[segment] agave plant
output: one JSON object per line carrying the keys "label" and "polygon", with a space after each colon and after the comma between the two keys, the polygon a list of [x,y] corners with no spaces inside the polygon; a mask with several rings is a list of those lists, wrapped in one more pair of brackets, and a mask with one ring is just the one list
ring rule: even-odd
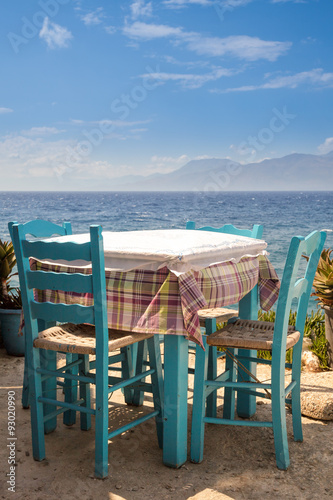
{"label": "agave plant", "polygon": [[13,273],[13,269],[16,263],[16,259],[12,242],[4,241],[0,240],[0,277],[1,281],[0,294],[0,308],[21,308],[21,301],[20,290],[14,287],[10,287],[10,281],[12,277],[18,273]]}
{"label": "agave plant", "polygon": [[330,257],[333,249],[323,249],[318,265],[313,284],[315,291],[312,295],[317,297],[318,302],[322,305],[326,305],[332,308],[333,306],[333,259]]}

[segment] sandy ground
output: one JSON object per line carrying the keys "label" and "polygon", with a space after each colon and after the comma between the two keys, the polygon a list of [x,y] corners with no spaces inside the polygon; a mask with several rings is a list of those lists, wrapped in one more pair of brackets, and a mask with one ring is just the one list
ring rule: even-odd
{"label": "sandy ground", "polygon": [[[109,446],[109,477],[105,480],[96,480],[93,475],[94,467],[94,427],[86,432],[80,430],[79,422],[71,427],[64,426],[59,415],[57,429],[46,437],[46,460],[36,463],[32,457],[30,423],[30,411],[21,408],[21,394],[24,359],[8,356],[4,349],[0,349],[1,447],[0,467],[1,475],[0,499],[14,498],[43,500],[64,499],[107,499],[111,500],[160,499],[253,499],[262,498],[311,499],[333,498],[333,421],[325,422],[303,417],[304,443],[295,443],[292,438],[291,416],[288,411],[288,433],[291,464],[287,472],[276,469],[272,429],[246,428],[207,425],[205,437],[205,455],[202,464],[193,464],[189,461],[178,470],[165,467],[162,462],[162,451],[158,448],[154,422],[150,421],[112,440]],[[8,391],[15,391],[16,405],[16,441],[15,445],[16,473],[16,493],[8,491],[7,476],[9,469],[8,458],[9,454],[7,425],[8,407]],[[120,396],[116,396],[114,409],[110,410],[111,426],[130,415],[143,414],[152,403],[148,397],[142,408],[127,407]],[[269,407],[265,404],[259,404],[257,416],[269,420]],[[193,394],[189,391],[189,430]],[[260,377],[265,378],[265,372],[259,372]]]}

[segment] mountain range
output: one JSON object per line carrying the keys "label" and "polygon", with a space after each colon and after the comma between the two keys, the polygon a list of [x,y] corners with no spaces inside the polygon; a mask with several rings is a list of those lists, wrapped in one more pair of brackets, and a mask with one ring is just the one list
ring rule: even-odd
{"label": "mountain range", "polygon": [[215,158],[195,160],[190,161],[180,168],[169,173],[163,174],[159,173],[147,176],[129,175],[112,179],[111,189],[115,191],[264,191],[333,190],[333,150],[329,153],[324,155],[301,154],[295,153],[279,158],[267,159],[257,163],[242,164],[228,159],[219,159]]}

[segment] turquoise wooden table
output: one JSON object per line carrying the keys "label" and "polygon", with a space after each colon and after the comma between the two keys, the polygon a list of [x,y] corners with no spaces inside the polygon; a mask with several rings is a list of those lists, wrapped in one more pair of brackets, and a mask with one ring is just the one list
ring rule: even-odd
{"label": "turquoise wooden table", "polygon": [[[240,318],[257,319],[259,295],[261,308],[268,310],[278,297],[279,280],[266,255],[266,242],[227,234],[185,230],[157,230],[152,231],[120,232],[103,232],[105,260],[109,328],[165,335],[164,376],[164,430],[163,463],[171,467],[180,467],[187,459],[187,408],[188,340],[201,344],[202,338],[198,315],[199,310],[206,307],[221,307],[239,302]],[[66,292],[48,290],[40,293],[39,300],[52,301],[62,300],[89,305],[91,298],[88,293],[79,297]],[[238,413],[245,416],[255,413],[255,401],[251,396],[238,400]],[[37,269],[47,268],[56,271],[69,271],[67,262],[47,263],[34,262]],[[73,271],[91,272],[82,261],[70,264]],[[70,241],[82,241],[89,236],[85,234],[55,238]]]}
{"label": "turquoise wooden table", "polygon": [[[188,339],[183,336],[173,336],[169,335],[165,337],[164,346],[165,357],[164,366],[164,382],[165,400],[164,411],[165,415],[164,432],[163,459],[164,464],[171,467],[178,468],[187,461],[187,444],[188,406],[187,402],[188,358]],[[258,290],[256,285],[239,303],[239,317],[243,319],[258,319]],[[254,415],[256,411],[256,401],[254,397],[240,393],[237,400],[237,411],[238,415],[245,418]],[[254,363],[243,361],[244,366],[253,373],[255,369]],[[249,378],[244,371],[242,376],[245,381]],[[249,351],[245,351],[239,350],[240,353],[249,355]],[[256,351],[251,351],[251,356],[256,356]]]}

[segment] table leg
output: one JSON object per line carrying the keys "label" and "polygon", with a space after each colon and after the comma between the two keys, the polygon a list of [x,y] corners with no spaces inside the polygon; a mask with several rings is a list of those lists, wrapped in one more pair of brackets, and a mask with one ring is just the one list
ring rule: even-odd
{"label": "table leg", "polygon": [[[242,319],[251,319],[256,320],[258,317],[258,288],[257,286],[249,292],[239,303],[239,317]],[[240,417],[248,418],[255,414],[256,410],[256,400],[255,396],[244,393],[240,391],[237,395],[237,412]],[[241,361],[244,365],[251,373],[256,374],[256,363],[244,360]],[[254,350],[245,350],[239,349],[239,355],[256,357],[257,352]],[[250,376],[245,372],[243,370],[239,369],[238,377],[245,381],[252,380]]]}
{"label": "table leg", "polygon": [[187,458],[187,398],[188,376],[188,341],[185,337],[176,335],[165,335],[164,352],[164,421],[163,460],[164,464],[170,467],[177,468],[186,462]]}

